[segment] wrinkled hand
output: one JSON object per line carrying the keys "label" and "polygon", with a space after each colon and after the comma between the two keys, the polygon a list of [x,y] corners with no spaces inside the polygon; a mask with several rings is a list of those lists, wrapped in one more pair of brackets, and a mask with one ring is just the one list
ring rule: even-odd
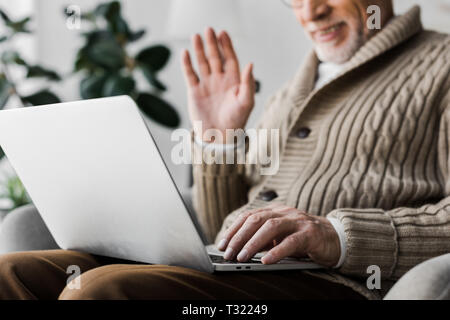
{"label": "wrinkled hand", "polygon": [[199,74],[194,70],[189,52],[185,50],[182,55],[182,65],[188,92],[188,104],[189,114],[192,122],[201,121],[204,130],[213,129],[220,130],[224,139],[227,129],[244,129],[254,105],[255,83],[252,71],[254,66],[249,63],[241,74],[239,62],[230,37],[224,30],[217,36],[212,28],[207,28],[205,32],[206,45],[208,49],[206,53],[202,38],[199,34],[193,35],[192,42],[198,64]]}
{"label": "wrinkled hand", "polygon": [[240,262],[247,261],[260,251],[269,250],[263,257],[261,261],[265,264],[273,264],[284,258],[289,257],[303,258],[308,257],[320,265],[332,267],[338,263],[340,255],[340,244],[338,235],[329,220],[323,217],[310,215],[297,209],[278,204],[274,204],[264,208],[242,213],[225,233],[224,238],[218,243],[218,249],[225,252],[224,258],[230,260],[236,259]]}

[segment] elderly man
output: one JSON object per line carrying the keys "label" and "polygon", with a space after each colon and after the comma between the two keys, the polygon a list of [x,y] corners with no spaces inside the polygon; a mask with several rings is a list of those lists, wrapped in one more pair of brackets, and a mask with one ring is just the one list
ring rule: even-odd
{"label": "elderly man", "polygon": [[[402,16],[394,17],[391,0],[290,0],[294,13],[314,44],[314,49],[296,75],[270,100],[258,125],[259,129],[279,129],[280,169],[273,175],[263,176],[259,164],[224,164],[207,162],[194,165],[194,198],[199,220],[210,240],[214,240],[227,259],[245,261],[261,250],[269,250],[261,261],[267,265],[288,256],[307,257],[329,268],[321,271],[300,271],[208,274],[180,267],[120,264],[86,254],[67,251],[49,251],[9,254],[0,258],[0,298],[7,298],[175,298],[264,298],[336,298],[343,299],[380,298],[401,275],[420,262],[450,251],[450,36],[422,30],[419,7],[415,7]],[[201,151],[205,159],[221,152],[237,152],[243,146],[226,139],[225,132],[230,129],[243,129],[254,105],[255,88],[251,63],[240,72],[238,60],[229,37],[225,31],[216,36],[212,29],[206,29],[206,52],[200,35],[194,36],[193,43],[200,72],[194,71],[189,53],[184,51],[182,59],[188,90],[189,109],[192,121],[201,121],[203,129],[214,129],[223,135],[212,140],[194,128],[194,148]],[[81,266],[83,287],[78,291],[65,287],[67,266],[72,264]],[[380,10],[380,30],[368,28],[368,5],[376,5]],[[382,285],[366,286],[366,280],[373,270],[381,272]]]}

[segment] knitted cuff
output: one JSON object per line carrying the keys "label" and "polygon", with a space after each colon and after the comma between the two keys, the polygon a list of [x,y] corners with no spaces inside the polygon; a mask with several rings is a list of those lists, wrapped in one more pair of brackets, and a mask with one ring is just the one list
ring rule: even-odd
{"label": "knitted cuff", "polygon": [[374,265],[380,268],[382,278],[390,278],[393,274],[397,262],[398,246],[397,235],[393,220],[386,211],[378,209],[335,209],[327,217],[338,219],[343,225],[346,237],[346,257],[339,271],[344,274],[365,277],[369,277],[368,267]]}
{"label": "knitted cuff", "polygon": [[203,175],[216,176],[227,176],[239,174],[244,174],[245,166],[247,143],[243,139],[244,143],[238,143],[222,145],[223,144],[206,143],[198,140],[192,132],[192,162],[195,169],[193,170],[200,170]]}

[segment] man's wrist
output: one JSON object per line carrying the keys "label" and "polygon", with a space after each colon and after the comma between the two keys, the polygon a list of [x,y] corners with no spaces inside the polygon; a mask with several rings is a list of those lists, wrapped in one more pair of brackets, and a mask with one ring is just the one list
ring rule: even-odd
{"label": "man's wrist", "polygon": [[337,268],[341,267],[345,260],[346,254],[346,250],[347,246],[345,232],[343,224],[337,219],[335,218],[328,218],[327,216],[327,218],[334,228],[338,236],[340,244],[340,257],[337,263],[333,268]]}
{"label": "man's wrist", "polygon": [[246,142],[246,133],[244,129],[227,129],[223,132],[217,129],[209,129],[204,132],[199,130],[194,127],[193,132],[194,140],[197,145],[204,147],[212,147],[216,146],[222,149],[225,147],[225,149],[242,147]]}
{"label": "man's wrist", "polygon": [[221,143],[211,142],[206,142],[201,139],[194,133],[194,142],[199,146],[205,148],[211,148],[219,150],[227,150],[236,148],[236,144],[234,143],[230,144],[224,143],[226,144]]}

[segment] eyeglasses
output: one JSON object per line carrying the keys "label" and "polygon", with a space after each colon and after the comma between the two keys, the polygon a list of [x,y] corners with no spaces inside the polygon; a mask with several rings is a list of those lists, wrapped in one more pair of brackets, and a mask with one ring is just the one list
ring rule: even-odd
{"label": "eyeglasses", "polygon": [[304,0],[280,0],[287,6],[288,6],[292,8],[301,8],[303,5]]}

